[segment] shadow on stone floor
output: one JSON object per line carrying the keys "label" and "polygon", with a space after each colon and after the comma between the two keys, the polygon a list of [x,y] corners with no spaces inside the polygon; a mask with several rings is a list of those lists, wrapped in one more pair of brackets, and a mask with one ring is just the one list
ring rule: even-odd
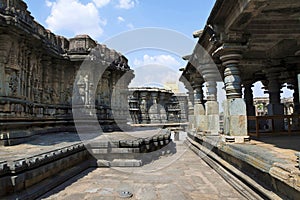
{"label": "shadow on stone floor", "polygon": [[300,151],[300,136],[298,135],[284,136],[280,136],[280,135],[278,136],[265,136],[255,140],[269,144],[271,144],[275,146],[276,147],[285,149],[289,149],[297,151]]}
{"label": "shadow on stone floor", "polygon": [[79,136],[76,132],[65,132],[61,133],[51,133],[35,135],[36,136],[31,137],[31,140],[23,143],[32,145],[43,146],[56,145],[62,143],[73,143],[80,142],[81,140]]}
{"label": "shadow on stone floor", "polygon": [[47,198],[54,195],[58,193],[79,180],[86,176],[90,173],[94,171],[94,170],[98,168],[89,168],[87,169],[75,176],[70,178],[70,179],[65,182],[57,187],[49,191],[37,199],[42,199]]}

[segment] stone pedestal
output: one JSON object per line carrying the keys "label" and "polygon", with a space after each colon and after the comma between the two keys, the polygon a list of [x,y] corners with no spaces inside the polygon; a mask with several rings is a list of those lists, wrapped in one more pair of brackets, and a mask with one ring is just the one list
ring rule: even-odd
{"label": "stone pedestal", "polygon": [[245,101],[241,98],[238,98],[234,99],[230,99],[225,101],[224,104],[224,118],[225,122],[224,131],[225,134],[231,136],[247,136],[248,132],[247,131],[247,121],[246,106]]}
{"label": "stone pedestal", "polygon": [[194,116],[195,124],[197,132],[202,131],[204,131],[208,129],[207,122],[207,118],[205,114],[205,108],[203,104],[195,104],[194,109]]}
{"label": "stone pedestal", "polygon": [[189,115],[188,118],[189,123],[188,128],[189,131],[195,131],[196,128],[195,125],[196,120],[194,115]]}
{"label": "stone pedestal", "polygon": [[220,127],[219,124],[219,105],[217,101],[209,101],[205,103],[206,107],[206,117],[207,127],[206,132],[209,134],[214,135],[218,135]]}
{"label": "stone pedestal", "polygon": [[203,97],[204,97],[203,92],[203,83],[199,83],[199,85],[195,85],[194,88],[194,112],[195,128],[197,132],[202,132],[207,130],[208,128],[207,123],[207,119],[206,114]]}

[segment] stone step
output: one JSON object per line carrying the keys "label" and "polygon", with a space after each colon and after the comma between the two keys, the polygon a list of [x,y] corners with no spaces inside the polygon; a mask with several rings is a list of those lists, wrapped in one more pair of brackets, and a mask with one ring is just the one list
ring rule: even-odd
{"label": "stone step", "polygon": [[113,159],[112,161],[102,160],[97,160],[97,167],[141,167],[143,165],[142,160],[132,159]]}

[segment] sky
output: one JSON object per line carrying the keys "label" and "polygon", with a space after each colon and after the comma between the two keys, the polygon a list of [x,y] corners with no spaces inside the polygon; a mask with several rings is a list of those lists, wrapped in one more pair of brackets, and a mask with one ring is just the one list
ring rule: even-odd
{"label": "sky", "polygon": [[100,43],[113,36],[122,32],[136,28],[153,27],[160,27],[175,30],[184,34],[191,38],[193,31],[198,30],[203,28],[214,4],[216,0],[190,0],[186,1],[170,0],[25,0],[31,13],[37,21],[57,34],[68,37],[72,37],[77,34],[84,33],[88,33]]}
{"label": "sky", "polygon": [[[163,85],[171,80],[179,80],[180,74],[179,69],[186,66],[186,62],[182,60],[182,56],[191,54],[197,40],[193,38],[192,33],[197,30],[203,29],[214,4],[216,0],[190,0],[186,1],[172,0],[25,0],[31,13],[35,20],[54,33],[60,35],[71,38],[79,34],[87,34],[100,43],[107,44],[109,48],[113,48],[122,53],[128,58],[131,68],[135,70],[136,77],[132,82],[130,86],[147,86],[152,83],[156,85]],[[261,89],[262,85],[257,82],[254,89],[254,96],[266,96]],[[286,97],[292,96],[292,92],[285,89],[282,95]],[[184,91],[182,83],[179,88]],[[132,46],[131,43],[136,43],[136,46]]]}

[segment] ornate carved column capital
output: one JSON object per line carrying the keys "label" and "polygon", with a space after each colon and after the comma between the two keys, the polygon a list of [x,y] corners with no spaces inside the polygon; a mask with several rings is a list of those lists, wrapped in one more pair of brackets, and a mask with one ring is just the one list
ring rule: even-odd
{"label": "ornate carved column capital", "polygon": [[219,57],[222,62],[223,66],[225,66],[225,67],[229,64],[239,64],[239,63],[242,58],[243,51],[248,47],[243,45],[242,45],[239,43],[223,43],[218,49],[217,48],[213,54],[213,57]]}
{"label": "ornate carved column capital", "polygon": [[216,81],[207,81],[206,83],[207,91],[206,100],[209,101],[217,101],[217,85]]}
{"label": "ornate carved column capital", "polygon": [[195,104],[200,104],[204,103],[203,98],[204,97],[203,92],[203,84],[198,84],[200,85],[196,85],[192,88],[194,88],[194,100]]}
{"label": "ornate carved column capital", "polygon": [[226,93],[226,95],[228,99],[241,98],[242,96],[241,82],[239,66],[240,60],[242,59],[242,55],[243,51],[246,47],[238,43],[225,43],[217,49],[214,53],[214,57],[215,56],[219,57],[222,62],[222,64],[225,68],[224,73],[224,78]]}

